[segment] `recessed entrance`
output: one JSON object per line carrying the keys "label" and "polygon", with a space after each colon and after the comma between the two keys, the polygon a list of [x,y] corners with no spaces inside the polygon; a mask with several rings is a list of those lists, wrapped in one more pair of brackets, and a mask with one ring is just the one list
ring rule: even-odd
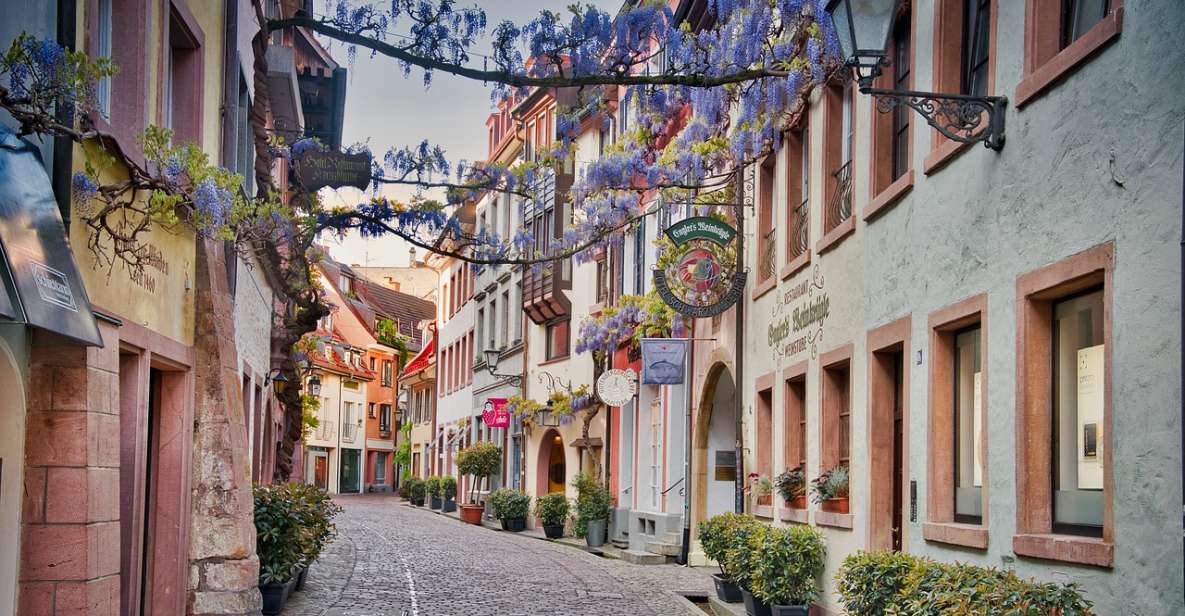
{"label": "recessed entrance", "polygon": [[548,493],[561,493],[565,491],[566,466],[562,439],[559,434],[554,434],[550,442],[549,449],[548,476]]}
{"label": "recessed entrance", "polygon": [[736,478],[743,470],[735,454],[736,439],[735,386],[731,373],[724,363],[715,363],[709,369],[701,396],[693,434],[692,466],[695,479],[692,508],[692,529],[696,527],[699,521],[718,514],[734,510]]}
{"label": "recessed entrance", "polygon": [[909,321],[905,318],[874,331],[869,336],[869,408],[868,427],[869,437],[870,521],[868,533],[870,549],[902,551],[905,547],[906,509],[909,505],[905,496],[908,483],[907,462],[908,458],[907,445],[908,366],[906,356]]}

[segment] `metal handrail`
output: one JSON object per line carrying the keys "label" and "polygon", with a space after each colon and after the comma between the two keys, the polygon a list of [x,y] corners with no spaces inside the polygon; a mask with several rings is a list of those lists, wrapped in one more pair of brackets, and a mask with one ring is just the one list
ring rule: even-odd
{"label": "metal handrail", "polygon": [[764,243],[762,251],[760,267],[760,280],[764,281],[772,277],[776,274],[776,258],[777,254],[776,239],[776,227],[766,232],[762,237]]}
{"label": "metal handrail", "polygon": [[848,161],[832,174],[836,183],[834,192],[830,201],[827,205],[826,216],[826,231],[832,230],[850,218],[852,213],[851,198],[851,162]]}
{"label": "metal handrail", "polygon": [[680,478],[679,480],[672,484],[666,489],[659,494],[666,495],[669,491],[683,482],[685,478]]}
{"label": "metal handrail", "polygon": [[809,199],[804,199],[801,204],[796,207],[791,215],[792,227],[788,245],[788,260],[792,260],[804,254],[809,248]]}

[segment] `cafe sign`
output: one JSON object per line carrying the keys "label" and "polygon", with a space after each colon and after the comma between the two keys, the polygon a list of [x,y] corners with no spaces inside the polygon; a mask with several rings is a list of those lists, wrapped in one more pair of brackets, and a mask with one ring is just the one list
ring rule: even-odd
{"label": "cafe sign", "polygon": [[350,154],[333,151],[323,151],[316,148],[310,148],[295,158],[294,167],[297,180],[306,191],[314,192],[324,187],[339,188],[349,185],[363,191],[369,186],[372,177],[371,158],[367,153]]}
{"label": "cafe sign", "polygon": [[702,216],[684,219],[666,228],[665,233],[674,246],[674,257],[665,268],[657,268],[654,272],[656,289],[666,304],[683,315],[695,318],[707,318],[723,313],[740,299],[745,283],[746,273],[736,266],[735,257],[727,257],[736,238],[737,231],[724,221],[713,217]]}

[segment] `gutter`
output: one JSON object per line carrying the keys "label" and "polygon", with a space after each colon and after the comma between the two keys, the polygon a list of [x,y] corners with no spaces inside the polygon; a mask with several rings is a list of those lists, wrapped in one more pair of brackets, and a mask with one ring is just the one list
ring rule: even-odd
{"label": "gutter", "polygon": [[[53,139],[53,153],[50,174],[52,187],[68,237],[70,225],[73,154],[73,143],[69,137],[59,136]],[[74,50],[77,37],[77,2],[73,0],[57,0],[56,38],[58,43],[68,50]],[[72,121],[67,110],[63,106],[57,110],[58,120],[64,124],[71,125]]]}

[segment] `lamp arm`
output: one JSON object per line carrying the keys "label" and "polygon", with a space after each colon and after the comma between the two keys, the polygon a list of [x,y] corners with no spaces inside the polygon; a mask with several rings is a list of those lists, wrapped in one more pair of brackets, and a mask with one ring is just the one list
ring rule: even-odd
{"label": "lamp arm", "polygon": [[881,113],[887,113],[902,105],[909,107],[922,116],[927,123],[949,139],[964,143],[982,142],[989,149],[1000,151],[1004,144],[1005,110],[1008,98],[1000,96],[977,96],[879,88],[870,87],[863,80],[859,88],[862,93],[876,97],[877,110]]}

